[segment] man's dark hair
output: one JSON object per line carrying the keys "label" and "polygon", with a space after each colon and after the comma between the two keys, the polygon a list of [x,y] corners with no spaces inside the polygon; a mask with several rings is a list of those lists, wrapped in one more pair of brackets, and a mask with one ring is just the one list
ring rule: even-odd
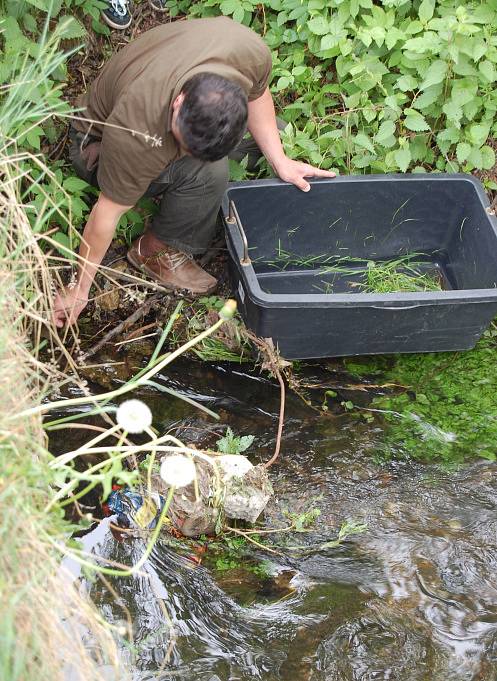
{"label": "man's dark hair", "polygon": [[238,144],[242,138],[247,124],[248,108],[247,96],[240,86],[223,77],[210,73],[199,73],[190,78],[184,85],[181,91],[185,96],[178,113],[177,124],[184,145],[192,156],[204,161],[216,161],[228,155]]}

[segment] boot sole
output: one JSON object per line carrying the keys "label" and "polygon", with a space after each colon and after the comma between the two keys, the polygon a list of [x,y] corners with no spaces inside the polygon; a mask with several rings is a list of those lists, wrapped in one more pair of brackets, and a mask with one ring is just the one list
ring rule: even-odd
{"label": "boot sole", "polygon": [[150,269],[144,264],[134,260],[133,256],[128,252],[126,257],[129,263],[137,269],[148,276],[161,285],[171,291],[176,291],[185,290],[196,295],[206,295],[215,291],[217,287],[218,283],[209,288],[204,291],[196,291],[183,287],[175,287],[163,281]]}
{"label": "boot sole", "polygon": [[130,19],[128,23],[124,25],[115,23],[110,19],[103,13],[101,15],[105,23],[112,28],[116,29],[117,30],[124,30],[128,28],[131,24],[132,22],[132,18]]}

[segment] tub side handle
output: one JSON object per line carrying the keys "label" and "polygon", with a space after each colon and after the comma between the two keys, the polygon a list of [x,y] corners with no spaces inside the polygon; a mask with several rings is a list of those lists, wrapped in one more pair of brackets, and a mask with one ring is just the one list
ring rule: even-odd
{"label": "tub side handle", "polygon": [[231,225],[236,225],[243,245],[243,256],[240,260],[240,264],[243,266],[247,266],[251,265],[251,261],[248,252],[248,241],[235,205],[233,201],[230,199],[228,214],[225,218],[226,222]]}

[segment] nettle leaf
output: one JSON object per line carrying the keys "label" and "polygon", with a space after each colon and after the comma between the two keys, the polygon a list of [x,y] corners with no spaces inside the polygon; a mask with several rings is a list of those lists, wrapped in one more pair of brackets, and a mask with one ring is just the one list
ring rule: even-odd
{"label": "nettle leaf", "polygon": [[433,17],[435,6],[435,0],[423,0],[419,8],[419,17],[421,22],[425,24]]}
{"label": "nettle leaf", "polygon": [[382,146],[388,148],[394,145],[396,140],[394,135],[396,128],[394,122],[389,120],[382,122],[375,136],[375,141]]}
{"label": "nettle leaf", "polygon": [[432,63],[428,69],[424,80],[420,86],[419,90],[426,90],[428,87],[439,84],[443,82],[446,76],[448,68],[447,62],[441,60],[437,60]]}
{"label": "nettle leaf", "polygon": [[34,16],[30,13],[26,12],[23,17],[23,23],[24,27],[27,31],[32,33],[36,33],[38,29],[37,22]]}
{"label": "nettle leaf", "polygon": [[87,32],[84,26],[77,20],[73,17],[69,16],[61,16],[56,27],[55,31],[61,39],[73,39],[85,37]]}
{"label": "nettle leaf", "polygon": [[361,28],[357,33],[357,38],[368,48],[371,44],[373,39],[370,30],[365,28]]}
{"label": "nettle leaf", "polygon": [[475,98],[463,106],[464,115],[468,121],[472,121],[480,111],[481,103],[481,98]]}
{"label": "nettle leaf", "polygon": [[241,7],[241,2],[238,0],[223,0],[219,7],[223,15],[231,15],[237,10]]}
{"label": "nettle leaf", "polygon": [[424,54],[437,53],[440,45],[440,40],[437,34],[431,31],[426,31],[423,36],[407,40],[404,46],[405,50],[419,54]]}
{"label": "nettle leaf", "polygon": [[392,50],[395,45],[400,41],[406,39],[405,33],[395,27],[390,27],[386,33],[385,42],[386,45],[389,50]]}
{"label": "nettle leaf", "polygon": [[409,146],[411,153],[412,161],[423,162],[428,162],[428,163],[432,160],[430,156],[432,150],[427,145],[426,134],[419,134],[410,140]]}
{"label": "nettle leaf", "polygon": [[478,82],[476,79],[464,78],[462,79],[454,80],[451,93],[451,99],[456,103],[462,106],[472,101],[476,95],[478,88]]}
{"label": "nettle leaf", "polygon": [[406,92],[411,91],[417,88],[418,82],[413,76],[409,75],[403,75],[397,80],[395,85],[397,89],[401,90],[402,92]]}
{"label": "nettle leaf", "polygon": [[478,76],[478,72],[473,63],[468,57],[463,54],[459,53],[459,57],[458,61],[453,64],[452,67],[453,72],[457,75],[464,76]]}
{"label": "nettle leaf", "polygon": [[78,193],[86,189],[90,186],[87,182],[80,178],[74,176],[70,176],[64,180],[62,185],[65,190],[70,193]]}
{"label": "nettle leaf", "polygon": [[492,62],[487,60],[483,60],[483,61],[479,63],[478,68],[482,74],[489,82],[493,82],[497,79],[496,76],[496,70],[495,66]]}
{"label": "nettle leaf", "polygon": [[439,100],[440,95],[442,91],[442,85],[435,85],[437,86],[432,86],[424,91],[412,104],[412,107],[421,110],[427,109]]}
{"label": "nettle leaf", "polygon": [[460,134],[460,130],[455,127],[450,126],[438,133],[437,138],[437,143],[440,144],[444,143],[448,143],[448,145],[453,144],[459,142],[461,133]]}
{"label": "nettle leaf", "polygon": [[384,28],[380,26],[374,26],[370,32],[373,39],[377,46],[380,47],[384,44],[385,38],[386,33]]}
{"label": "nettle leaf", "polygon": [[330,29],[329,21],[325,17],[321,16],[316,16],[309,20],[307,24],[308,28],[313,34],[322,36],[328,34]]}
{"label": "nettle leaf", "polygon": [[364,155],[357,155],[353,156],[351,160],[353,167],[359,169],[363,169],[370,166],[372,161],[376,158],[374,154],[366,154]]}
{"label": "nettle leaf", "polygon": [[447,117],[456,127],[460,128],[460,121],[463,115],[462,108],[455,102],[449,100],[443,107],[443,111]]}
{"label": "nettle leaf", "polygon": [[40,150],[40,140],[44,133],[41,127],[37,126],[29,131],[26,137],[27,142],[35,149]]}
{"label": "nettle leaf", "polygon": [[283,76],[279,78],[274,88],[274,90],[278,92],[289,87],[293,82],[293,77]]}
{"label": "nettle leaf", "polygon": [[364,133],[359,132],[354,139],[357,146],[367,149],[372,152],[374,152],[374,146],[371,141],[369,137]]}
{"label": "nettle leaf", "polygon": [[410,130],[418,132],[423,131],[430,130],[430,127],[427,122],[423,115],[417,111],[413,109],[408,109],[404,112],[406,115],[404,122],[404,125]]}
{"label": "nettle leaf", "polygon": [[485,143],[489,135],[490,131],[490,124],[481,123],[479,124],[474,124],[469,127],[468,135],[470,140],[475,146],[480,147]]}
{"label": "nettle leaf", "polygon": [[474,39],[472,53],[468,56],[471,56],[475,62],[478,62],[486,53],[488,49],[488,45],[480,39]]}
{"label": "nettle leaf", "polygon": [[465,161],[468,157],[471,151],[471,145],[466,142],[461,142],[457,144],[456,151],[457,160],[461,163]]}
{"label": "nettle leaf", "polygon": [[471,164],[474,168],[483,169],[483,156],[481,150],[477,147],[472,147],[469,155],[467,160],[469,164]]}
{"label": "nettle leaf", "polygon": [[376,109],[372,106],[364,109],[362,113],[363,116],[368,123],[371,123],[376,117],[377,113]]}
{"label": "nettle leaf", "polygon": [[35,7],[40,10],[46,12],[48,12],[50,5],[49,0],[26,0],[27,2]]}
{"label": "nettle leaf", "polygon": [[496,160],[496,155],[494,149],[491,147],[486,145],[481,148],[482,160],[482,168],[486,170],[490,170],[495,166]]}
{"label": "nettle leaf", "polygon": [[75,256],[70,238],[69,239],[68,235],[61,231],[59,231],[51,236],[52,240],[61,246],[56,249],[63,255],[70,260],[75,260]]}
{"label": "nettle leaf", "polygon": [[394,154],[394,158],[397,165],[402,172],[406,172],[408,168],[411,161],[411,154],[410,150],[408,146],[404,146],[396,150]]}

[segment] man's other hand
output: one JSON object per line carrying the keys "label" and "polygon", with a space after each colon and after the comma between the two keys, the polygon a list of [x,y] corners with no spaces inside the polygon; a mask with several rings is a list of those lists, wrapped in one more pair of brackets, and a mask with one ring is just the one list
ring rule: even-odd
{"label": "man's other hand", "polygon": [[86,306],[88,302],[88,296],[84,294],[76,286],[72,289],[67,288],[58,292],[54,301],[54,308],[53,316],[56,327],[61,328],[66,324],[74,324],[82,311]]}
{"label": "man's other hand", "polygon": [[284,181],[293,184],[304,192],[310,191],[310,184],[306,181],[305,177],[314,177],[333,178],[337,175],[334,172],[323,170],[306,163],[290,159],[286,157],[274,169],[277,175]]}

